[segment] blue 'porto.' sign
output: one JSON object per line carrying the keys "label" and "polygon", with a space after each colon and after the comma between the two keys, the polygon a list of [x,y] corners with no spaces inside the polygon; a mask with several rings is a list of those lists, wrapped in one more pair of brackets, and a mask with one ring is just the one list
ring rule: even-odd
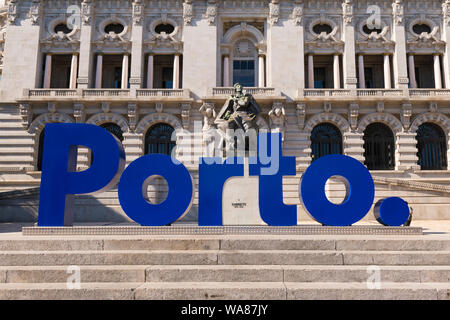
{"label": "blue 'porto.' sign", "polygon": [[[74,196],[78,194],[91,194],[106,191],[119,181],[118,188],[119,201],[125,213],[134,221],[145,226],[160,226],[172,223],[182,218],[190,209],[193,201],[194,191],[193,179],[185,166],[170,156],[158,154],[145,155],[134,161],[125,169],[125,153],[119,140],[102,127],[86,124],[46,124],[38,222],[38,226],[65,226],[73,224]],[[316,221],[329,226],[349,226],[361,220],[369,211],[373,203],[375,191],[373,179],[365,166],[353,158],[342,155],[329,155],[314,161],[302,176],[300,192],[302,203],[307,211]],[[249,175],[259,177],[259,209],[262,220],[271,226],[293,226],[297,224],[297,205],[287,205],[283,203],[282,182],[283,176],[296,175],[296,166],[295,157],[283,157],[281,150],[281,135],[272,133],[260,133],[258,137],[258,149],[264,151],[276,160],[276,168],[258,151],[258,157],[249,159]],[[228,178],[243,176],[245,167],[241,158],[230,158],[223,162],[216,158],[200,158],[198,195],[199,199],[198,222],[200,226],[222,226],[222,193],[225,182]],[[380,223],[391,226],[401,226],[409,217],[409,208],[406,202],[400,198],[392,197],[378,201],[374,209],[375,216]],[[167,181],[169,188],[166,200],[159,204],[150,204],[143,195],[149,178],[156,175],[161,176]],[[341,177],[346,184],[347,194],[342,204],[331,203],[327,198],[324,190],[326,182],[330,177]],[[93,162],[89,168],[81,172],[76,172],[77,146],[88,147],[93,154]]]}

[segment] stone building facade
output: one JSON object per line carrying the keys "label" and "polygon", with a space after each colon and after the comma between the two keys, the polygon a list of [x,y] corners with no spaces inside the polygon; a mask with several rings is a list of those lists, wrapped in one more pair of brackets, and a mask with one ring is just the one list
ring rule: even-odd
{"label": "stone building facade", "polygon": [[[168,153],[176,143],[178,158],[186,164],[197,182],[198,159],[205,152],[201,128],[207,128],[211,117],[218,112],[232,91],[232,84],[239,81],[261,106],[263,114],[258,127],[283,132],[283,154],[297,158],[297,175],[283,179],[284,202],[298,205],[299,220],[304,221],[306,216],[299,200],[298,186],[302,173],[314,159],[329,153],[342,153],[358,159],[370,169],[376,184],[376,198],[397,195],[408,201],[417,219],[450,219],[450,175],[448,166],[450,121],[450,0],[442,0],[173,0],[7,0],[0,10],[0,91],[0,221],[31,221],[36,219],[37,197],[42,161],[42,145],[44,125],[52,122],[89,123],[103,126],[122,139],[128,163],[147,153],[156,152]],[[125,217],[119,206],[116,189],[101,195],[77,197],[77,221],[125,221]],[[328,197],[337,202],[345,191],[337,181],[326,184]],[[179,137],[175,144],[168,138],[174,129],[192,131],[190,140]],[[79,169],[87,168],[91,160],[89,151],[81,149],[79,153]],[[156,179],[149,197],[160,197],[164,192],[164,184]],[[195,220],[197,200],[186,219]]]}

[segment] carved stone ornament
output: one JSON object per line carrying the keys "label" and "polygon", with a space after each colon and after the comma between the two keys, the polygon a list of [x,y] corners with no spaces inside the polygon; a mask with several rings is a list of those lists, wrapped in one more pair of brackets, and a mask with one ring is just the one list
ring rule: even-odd
{"label": "carved stone ornament", "polygon": [[353,20],[353,5],[352,0],[345,0],[343,4],[342,3],[343,13],[343,20],[345,25],[349,25],[352,24]]}
{"label": "carved stone ornament", "polygon": [[296,0],[294,4],[293,13],[292,11],[291,18],[295,25],[301,25],[303,17],[303,0]]}
{"label": "carved stone ornament", "polygon": [[403,5],[402,0],[394,0],[396,1],[392,4],[393,10],[393,16],[395,25],[399,25],[403,24],[404,13],[404,9]]}
{"label": "carved stone ornament", "polygon": [[138,108],[136,103],[129,103],[128,106],[128,112],[129,126],[130,130],[134,131],[136,127],[138,120]]}
{"label": "carved stone ornament", "polygon": [[442,4],[443,12],[444,23],[447,27],[448,26],[450,25],[450,0],[444,0],[446,1]]}
{"label": "carved stone ornament", "polygon": [[185,0],[183,4],[183,16],[184,24],[186,25],[190,25],[192,24],[192,20],[194,16],[194,8],[192,2],[192,0]]}
{"label": "carved stone ornament", "polygon": [[133,24],[136,25],[141,25],[143,20],[143,15],[144,7],[140,0],[134,0],[132,6],[132,14]]}
{"label": "carved stone ornament", "polygon": [[217,13],[217,5],[216,0],[208,0],[207,5],[206,14],[205,12],[204,18],[207,19],[209,25],[214,25],[216,21]]}
{"label": "carved stone ornament", "polygon": [[8,21],[9,24],[15,24],[17,18],[18,12],[17,4],[17,0],[10,0],[10,2],[8,5],[8,9],[7,13]]}
{"label": "carved stone ornament", "polygon": [[92,11],[92,7],[91,0],[83,0],[81,4],[81,16],[82,24],[84,25],[88,25],[91,23]]}
{"label": "carved stone ornament", "polygon": [[278,23],[280,16],[280,7],[279,0],[272,0],[270,4],[269,5],[269,18],[268,20],[270,24],[274,25],[278,24]]}
{"label": "carved stone ornament", "polygon": [[358,125],[359,107],[359,105],[357,104],[352,103],[349,107],[349,119],[350,125],[352,130],[356,130]]}
{"label": "carved stone ornament", "polygon": [[189,129],[190,118],[191,108],[191,104],[189,103],[182,103],[181,106],[181,110],[182,124],[184,129]]}
{"label": "carved stone ornament", "polygon": [[405,102],[402,106],[401,117],[401,121],[405,130],[407,130],[410,126],[410,121],[412,114],[412,104],[406,103]]}
{"label": "carved stone ornament", "polygon": [[84,104],[80,103],[75,103],[73,108],[73,112],[76,123],[84,123],[85,121],[86,115],[85,108]]}
{"label": "carved stone ornament", "polygon": [[300,130],[303,130],[305,122],[306,114],[306,104],[302,103],[301,104],[297,104],[296,109],[297,120]]}
{"label": "carved stone ornament", "polygon": [[20,104],[19,107],[19,111],[22,121],[22,126],[27,129],[29,126],[31,122],[32,118],[32,110],[30,105],[28,104]]}
{"label": "carved stone ornament", "polygon": [[29,13],[29,17],[31,21],[32,25],[36,25],[39,23],[40,13],[40,0],[33,0],[31,5]]}

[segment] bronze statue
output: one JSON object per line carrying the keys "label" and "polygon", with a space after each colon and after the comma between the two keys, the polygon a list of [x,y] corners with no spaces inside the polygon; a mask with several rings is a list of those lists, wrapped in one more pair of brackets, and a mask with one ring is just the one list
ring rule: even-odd
{"label": "bronze statue", "polygon": [[242,85],[237,82],[234,86],[234,94],[231,95],[222,108],[217,117],[215,122],[222,127],[224,123],[229,123],[224,129],[242,129],[245,133],[250,129],[256,128],[256,119],[261,111],[259,106],[251,94],[244,93]]}

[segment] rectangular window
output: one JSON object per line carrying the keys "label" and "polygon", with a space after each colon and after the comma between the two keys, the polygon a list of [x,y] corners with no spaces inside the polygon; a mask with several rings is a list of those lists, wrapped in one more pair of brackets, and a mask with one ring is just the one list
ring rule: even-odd
{"label": "rectangular window", "polygon": [[365,82],[365,84],[366,88],[374,88],[373,70],[372,68],[364,68]]}
{"label": "rectangular window", "polygon": [[163,68],[162,69],[162,78],[163,88],[168,89],[172,89],[173,87],[173,68],[169,67],[165,67]]}
{"label": "rectangular window", "polygon": [[239,83],[245,87],[255,87],[255,64],[254,60],[233,60],[233,83]]}
{"label": "rectangular window", "polygon": [[326,81],[325,68],[314,68],[314,88],[319,89],[326,88]]}

